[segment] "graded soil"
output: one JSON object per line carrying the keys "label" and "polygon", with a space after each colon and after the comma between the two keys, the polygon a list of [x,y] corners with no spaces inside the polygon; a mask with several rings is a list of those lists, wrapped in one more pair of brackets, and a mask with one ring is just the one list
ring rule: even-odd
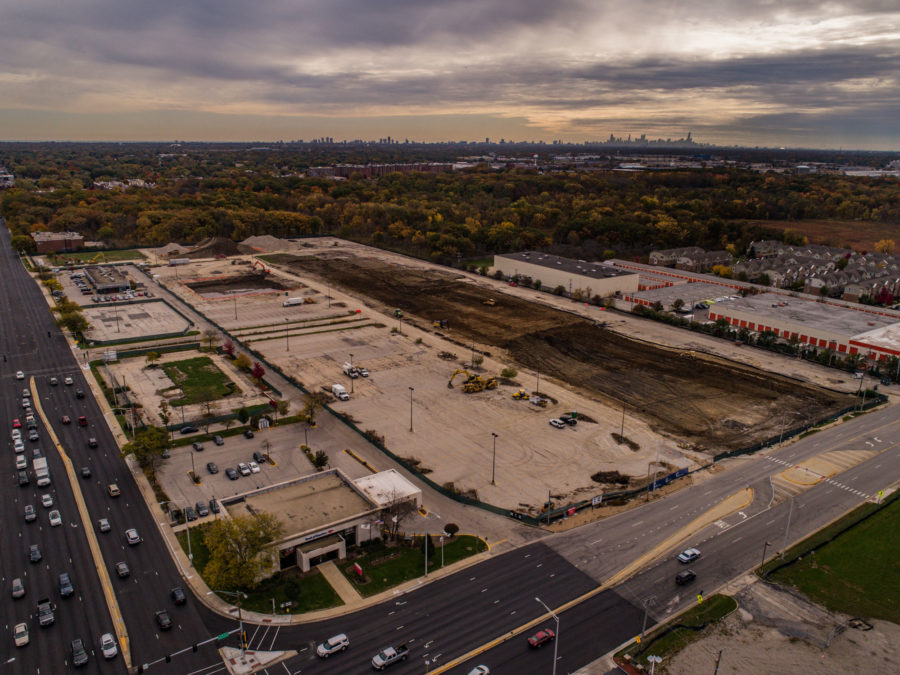
{"label": "graded soil", "polygon": [[[712,454],[744,447],[779,434],[784,414],[797,413],[792,419],[813,422],[852,404],[850,396],[707,355],[687,352],[636,340],[612,332],[584,317],[482,288],[467,277],[445,271],[413,268],[343,252],[331,255],[301,256],[280,253],[265,258],[300,276],[316,276],[361,298],[368,298],[390,315],[395,307],[405,314],[404,320],[428,327],[434,319],[447,319],[451,328],[441,333],[462,345],[476,343],[500,349],[518,366],[536,370],[589,397],[643,418],[657,433],[676,439],[682,447]],[[494,306],[483,303],[493,298]]]}

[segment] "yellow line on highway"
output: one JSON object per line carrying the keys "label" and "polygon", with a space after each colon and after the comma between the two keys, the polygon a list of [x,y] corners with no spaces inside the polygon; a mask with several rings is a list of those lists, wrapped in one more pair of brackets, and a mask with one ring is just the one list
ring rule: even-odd
{"label": "yellow line on highway", "polygon": [[[126,668],[131,668],[130,645],[126,628],[99,545],[73,465],[59,441],[40,403],[39,396],[35,395],[33,399],[34,406],[44,422],[46,429],[59,453],[65,467],[82,521],[85,533],[113,623],[120,644],[120,648]],[[32,392],[37,393],[33,375],[30,379]]]}
{"label": "yellow line on highway", "polygon": [[[713,522],[750,504],[753,498],[753,491],[748,488],[727,498],[680,530],[639,558],[590,591],[561,605],[553,611],[557,616],[623,581],[634,574],[644,565],[651,561],[686,537],[697,532]],[[445,672],[495,647],[552,618],[552,613],[544,613],[536,618],[507,632],[491,641],[474,649],[431,671],[435,675]]]}

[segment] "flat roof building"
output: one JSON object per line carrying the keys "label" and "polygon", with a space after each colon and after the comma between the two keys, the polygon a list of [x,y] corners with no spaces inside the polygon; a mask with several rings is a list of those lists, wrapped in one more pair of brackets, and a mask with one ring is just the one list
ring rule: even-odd
{"label": "flat roof building", "polygon": [[525,276],[535,280],[540,280],[543,289],[551,289],[562,286],[570,297],[577,289],[590,298],[594,296],[607,297],[638,291],[638,274],[631,271],[619,269],[605,263],[577,260],[535,251],[527,251],[495,255],[494,260],[494,268],[500,271],[507,277]]}
{"label": "flat roof building", "polygon": [[76,251],[84,248],[84,238],[81,234],[74,232],[35,232],[30,234],[35,242],[37,253],[48,253],[70,251]]}
{"label": "flat roof building", "polygon": [[128,290],[130,287],[129,279],[117,268],[113,266],[91,266],[84,269],[85,274],[89,283],[93,286],[96,292],[103,293],[118,292]]}

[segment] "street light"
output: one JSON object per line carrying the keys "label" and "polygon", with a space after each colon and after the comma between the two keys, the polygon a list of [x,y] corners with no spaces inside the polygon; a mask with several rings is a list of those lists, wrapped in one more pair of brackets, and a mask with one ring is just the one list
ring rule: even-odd
{"label": "street light", "polygon": [[410,392],[410,432],[413,432],[413,397],[414,387],[409,386],[408,388]]}
{"label": "street light", "polygon": [[553,675],[556,675],[558,645],[560,637],[559,632],[559,617],[542,601],[537,597],[534,599],[541,604],[550,614],[556,620],[556,635],[554,641],[554,648],[553,667],[552,671]]}
{"label": "street light", "polygon": [[767,547],[768,547],[772,544],[771,543],[765,540],[762,554],[761,567],[763,566],[765,562],[765,558]]}
{"label": "street light", "polygon": [[289,351],[289,336],[288,332],[289,320],[286,316],[285,321],[285,329],[286,347],[286,351],[290,352]]}
{"label": "street light", "polygon": [[498,434],[491,432],[493,439],[492,467],[492,477],[491,484],[496,486],[495,479],[496,453],[496,441],[498,437]]}
{"label": "street light", "polygon": [[351,380],[351,394],[355,393],[354,392],[354,380],[352,363],[353,355],[352,353],[349,354],[350,360],[350,370],[348,374]]}
{"label": "street light", "polygon": [[246,594],[240,591],[212,590],[206,593],[209,595],[214,593],[219,594],[232,595],[237,597],[237,601],[236,605],[238,609],[239,627],[239,636],[242,656],[244,655],[246,648],[246,643],[242,620],[241,600],[249,598]]}

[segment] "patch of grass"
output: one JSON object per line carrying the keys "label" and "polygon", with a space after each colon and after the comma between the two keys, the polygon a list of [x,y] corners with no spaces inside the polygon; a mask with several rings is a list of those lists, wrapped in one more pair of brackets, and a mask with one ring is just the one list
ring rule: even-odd
{"label": "patch of grass", "polygon": [[[193,556],[193,565],[198,574],[202,575],[209,558],[209,550],[206,545],[204,536],[205,530],[205,525],[190,526],[190,552]],[[186,556],[189,554],[187,531],[181,531],[176,535]]]}
{"label": "patch of grass", "polygon": [[180,406],[217,400],[239,392],[236,386],[213,362],[209,357],[204,356],[184,360],[161,364],[166,374],[184,393],[184,397],[170,401],[170,406]]}
{"label": "patch of grass", "polygon": [[[863,617],[881,619],[900,624],[900,539],[896,535],[896,528],[900,513],[900,499],[895,499],[871,516],[839,535],[832,541],[797,558],[796,562],[773,572],[769,578],[774,581],[793,586],[812,599],[832,610]],[[809,540],[805,543],[807,550],[811,548]],[[863,505],[869,511],[874,505]]]}
{"label": "patch of grass", "polygon": [[108,251],[92,251],[65,253],[57,255],[52,254],[45,254],[46,259],[51,261],[53,266],[64,268],[67,260],[74,261],[79,264],[88,262],[101,255],[99,262],[105,261],[110,262],[137,260],[143,260],[147,258],[139,251],[135,250],[110,250]]}
{"label": "patch of grass", "polygon": [[[294,614],[339,606],[343,604],[341,598],[324,577],[314,568],[308,573],[302,573],[297,567],[279,573],[261,582],[259,586],[251,591],[245,591],[249,597],[242,603],[245,609],[268,614],[272,613],[272,600],[274,597],[276,614]],[[287,602],[292,604],[287,607],[280,606]]]}
{"label": "patch of grass", "polygon": [[[693,642],[702,638],[705,632],[699,628],[707,624],[712,624],[721,619],[737,608],[737,603],[732,597],[723,595],[714,595],[705,599],[702,604],[696,605],[678,618],[646,636],[641,644],[633,643],[616,654],[617,658],[630,655],[632,664],[642,664],[648,669],[650,665],[644,658],[649,655],[655,655],[666,659],[677,653]],[[671,626],[680,626],[671,630]]]}
{"label": "patch of grass", "polygon": [[[377,542],[366,548],[365,553],[358,557],[339,562],[338,567],[345,576],[363,596],[367,597],[424,575],[425,559],[421,537],[415,537],[411,545],[402,543],[396,546],[390,546],[382,542]],[[488,549],[485,542],[470,535],[458,535],[452,539],[444,538],[444,562],[445,566]],[[438,537],[431,535],[436,548],[429,547],[429,570],[439,569],[441,565],[441,552]],[[358,563],[363,568],[364,578],[361,582],[353,569],[354,563]]]}

